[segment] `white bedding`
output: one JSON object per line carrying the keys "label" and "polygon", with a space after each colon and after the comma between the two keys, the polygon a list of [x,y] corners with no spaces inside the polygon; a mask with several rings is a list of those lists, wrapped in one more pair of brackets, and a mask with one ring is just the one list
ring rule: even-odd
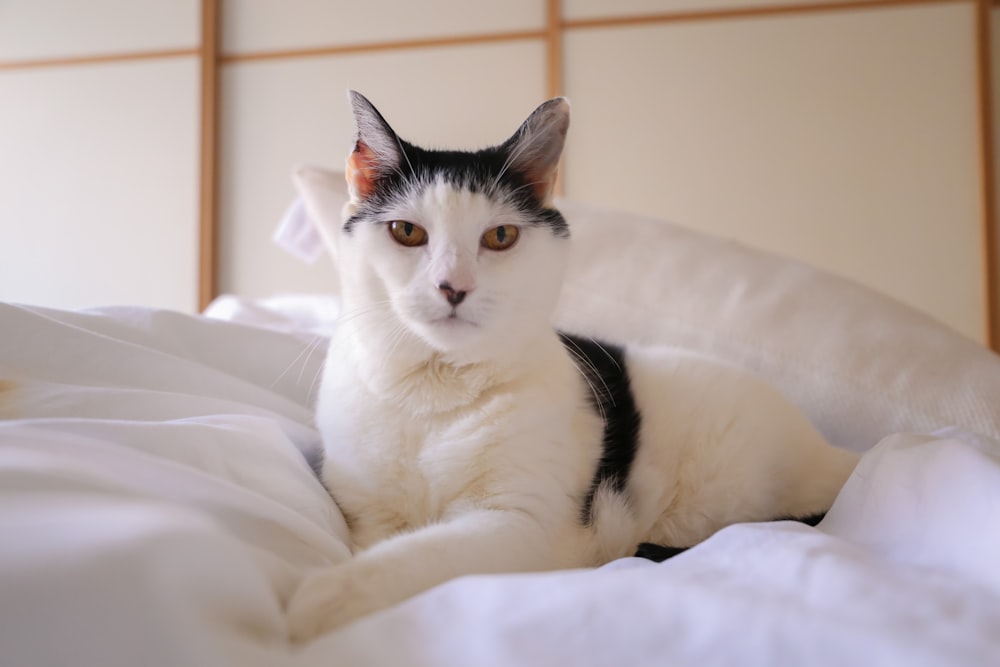
{"label": "white bedding", "polygon": [[825,521],[816,529],[788,522],[729,527],[696,548],[661,564],[625,558],[599,570],[463,578],[300,648],[288,645],[282,605],[306,570],[348,557],[343,520],[300,454],[318,445],[308,409],[323,355],[321,314],[302,327],[265,308],[254,314],[237,301],[217,303],[215,315],[266,323],[270,328],[138,308],[72,312],[0,304],[0,476],[0,665],[27,665],[557,665],[861,664],[938,665],[1000,664],[1000,443],[956,420],[961,429],[929,435],[897,434],[857,447],[870,448]]}

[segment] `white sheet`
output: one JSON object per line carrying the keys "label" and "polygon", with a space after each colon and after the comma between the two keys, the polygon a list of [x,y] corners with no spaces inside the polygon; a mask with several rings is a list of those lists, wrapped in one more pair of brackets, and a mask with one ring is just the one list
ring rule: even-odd
{"label": "white sheet", "polygon": [[868,452],[819,530],[791,523],[734,526],[662,565],[627,558],[596,571],[462,578],[306,646],[287,644],[282,606],[305,570],[347,557],[343,521],[299,453],[317,445],[308,407],[323,356],[322,337],[135,308],[76,313],[0,304],[0,452],[0,665],[440,665],[885,664],[926,665],[999,664],[1000,648],[1000,443],[965,432],[890,436]]}

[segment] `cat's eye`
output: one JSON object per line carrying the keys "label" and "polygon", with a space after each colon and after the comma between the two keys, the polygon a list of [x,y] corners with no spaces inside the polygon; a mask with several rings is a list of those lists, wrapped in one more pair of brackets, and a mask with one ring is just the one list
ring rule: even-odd
{"label": "cat's eye", "polygon": [[407,247],[414,247],[423,245],[427,243],[428,237],[426,230],[422,227],[411,222],[397,220],[389,222],[388,226],[390,236],[398,243]]}
{"label": "cat's eye", "polygon": [[514,245],[519,236],[519,231],[518,227],[511,225],[500,225],[485,232],[481,238],[481,245],[486,248],[491,250],[498,251],[509,249]]}

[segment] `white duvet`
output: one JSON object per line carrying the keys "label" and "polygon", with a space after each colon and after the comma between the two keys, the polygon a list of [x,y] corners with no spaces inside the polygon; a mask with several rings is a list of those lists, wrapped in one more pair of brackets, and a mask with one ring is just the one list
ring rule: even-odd
{"label": "white duvet", "polygon": [[597,570],[463,578],[304,646],[291,646],[286,639],[283,605],[305,571],[349,557],[344,522],[301,454],[318,446],[309,408],[324,350],[310,326],[287,332],[134,307],[78,313],[0,304],[0,538],[0,665],[26,665],[544,665],[1000,665],[1000,443],[966,430],[893,435],[872,443],[825,521],[816,529],[789,522],[734,526],[662,565],[628,558]]}

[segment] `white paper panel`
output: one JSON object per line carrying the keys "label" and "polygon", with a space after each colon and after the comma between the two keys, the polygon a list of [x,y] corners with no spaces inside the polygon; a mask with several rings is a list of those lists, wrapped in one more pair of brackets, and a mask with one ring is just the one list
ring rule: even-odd
{"label": "white paper panel", "polygon": [[0,61],[39,59],[145,50],[175,49],[197,47],[200,36],[200,0],[0,0]]}
{"label": "white paper panel", "polygon": [[227,53],[240,53],[250,51],[291,49],[314,46],[353,44],[464,34],[476,34],[541,29],[545,20],[545,3],[539,0],[505,0],[501,2],[486,0],[423,0],[419,2],[402,2],[398,0],[367,0],[363,2],[331,2],[327,0],[229,0],[223,4],[224,23],[223,50]]}
{"label": "white paper panel", "polygon": [[111,304],[140,304],[193,311],[196,307],[198,154],[198,64],[194,57],[98,66],[0,72],[0,198],[0,300],[70,308]]}
{"label": "white paper panel", "polygon": [[975,74],[972,2],[891,9],[649,27],[571,31],[567,38],[567,90],[575,105],[566,180],[569,196],[655,215],[797,257],[861,281],[921,309],[979,341],[984,331]]}
{"label": "white paper panel", "polygon": [[563,0],[563,16],[570,20],[671,13],[676,12],[697,12],[764,7],[774,7],[818,5],[830,5],[832,0],[616,0],[612,3],[605,0]]}
{"label": "white paper panel", "polygon": [[531,41],[349,56],[241,63],[223,69],[224,112],[222,142],[221,245],[221,290],[248,296],[266,296],[283,291],[330,291],[333,274],[326,256],[313,268],[299,263],[270,242],[271,234],[294,194],[289,174],[296,163],[342,169],[354,137],[353,119],[346,97],[347,88],[355,88],[369,97],[401,136],[426,147],[470,148],[502,142],[545,97],[543,44]]}

